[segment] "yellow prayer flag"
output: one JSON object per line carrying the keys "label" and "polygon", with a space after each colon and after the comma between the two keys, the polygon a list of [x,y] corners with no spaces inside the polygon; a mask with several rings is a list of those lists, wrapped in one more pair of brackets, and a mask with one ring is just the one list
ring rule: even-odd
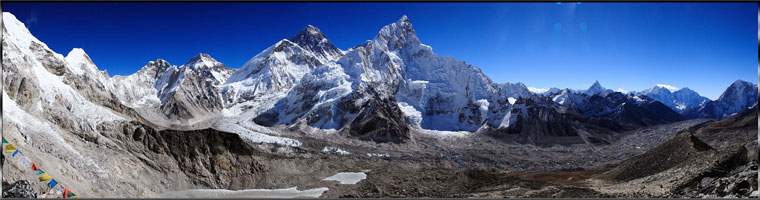
{"label": "yellow prayer flag", "polygon": [[5,149],[5,153],[6,152],[8,153],[13,152],[17,150],[15,146],[14,145],[9,143],[6,147]]}
{"label": "yellow prayer flag", "polygon": [[40,178],[39,176],[39,180],[42,181],[47,181],[52,179],[53,178],[46,173],[44,173]]}

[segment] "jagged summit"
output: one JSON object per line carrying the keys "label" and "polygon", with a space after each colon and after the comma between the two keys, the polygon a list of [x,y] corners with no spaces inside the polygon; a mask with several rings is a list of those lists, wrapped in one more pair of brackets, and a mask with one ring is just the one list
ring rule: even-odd
{"label": "jagged summit", "polygon": [[598,80],[595,80],[593,84],[586,90],[582,93],[589,95],[590,96],[597,94],[604,96],[612,91],[601,86],[601,85]]}
{"label": "jagged summit", "polygon": [[753,105],[757,104],[758,92],[758,88],[756,84],[740,80],[736,80],[726,89],[716,101],[712,101],[688,111],[684,112],[684,116],[691,118],[715,118],[720,119],[729,116]]}
{"label": "jagged summit", "polygon": [[289,41],[299,45],[301,47],[313,53],[321,59],[326,60],[334,60],[341,56],[342,56],[342,51],[336,47],[331,43],[320,29],[312,25],[308,25],[296,35],[290,38]]}
{"label": "jagged summit", "polygon": [[227,69],[227,67],[213,58],[208,54],[204,53],[199,53],[184,64],[182,67],[187,67],[191,69],[202,68],[218,68]]}
{"label": "jagged summit", "polygon": [[421,44],[420,40],[418,38],[411,22],[405,14],[397,21],[391,24],[384,26],[376,36],[373,40],[376,43],[383,44],[387,44],[388,48],[392,51],[397,50],[403,48],[407,46],[417,46]]}
{"label": "jagged summit", "polygon": [[672,93],[677,91],[681,89],[679,88],[674,86],[663,84],[656,84],[655,88],[661,88],[666,89]]}
{"label": "jagged summit", "polygon": [[397,21],[409,21],[409,19],[407,15],[402,15],[402,17]]}
{"label": "jagged summit", "polygon": [[310,24],[309,23],[299,34],[299,35],[303,34],[318,35],[323,35],[322,31],[318,28]]}
{"label": "jagged summit", "polygon": [[682,113],[692,108],[700,106],[710,101],[709,99],[700,95],[696,92],[686,87],[682,88],[678,88],[673,86],[661,84],[657,84],[653,87],[645,90],[637,94],[645,95],[664,104],[673,110],[677,112]]}
{"label": "jagged summit", "polygon": [[191,58],[191,60],[206,59],[214,59],[208,54],[204,53],[200,52],[202,53],[199,53],[195,56]]}

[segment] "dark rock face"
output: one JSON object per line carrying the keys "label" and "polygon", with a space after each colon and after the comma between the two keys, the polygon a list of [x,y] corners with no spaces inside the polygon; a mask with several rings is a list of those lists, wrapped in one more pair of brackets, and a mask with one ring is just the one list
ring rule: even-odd
{"label": "dark rock face", "polygon": [[585,116],[571,109],[554,104],[550,99],[542,97],[534,97],[530,98],[521,98],[516,101],[515,106],[510,110],[511,114],[517,115],[516,121],[511,126],[504,128],[497,128],[492,130],[488,130],[487,134],[497,138],[511,140],[521,143],[528,143],[541,145],[560,144],[573,144],[582,143],[607,144],[614,132],[624,130],[616,122],[602,118]]}
{"label": "dark rock face", "polygon": [[6,185],[6,182],[3,181],[3,187],[2,185],[3,190],[2,195],[3,198],[37,198],[37,195],[34,190],[32,186],[28,181],[24,180],[20,180],[10,185]]}
{"label": "dark rock face", "polygon": [[58,59],[54,56],[55,52],[45,48],[43,45],[33,41],[29,46],[30,50],[34,53],[40,63],[50,72],[58,76],[64,75],[68,71],[65,66],[65,64],[62,60]]}
{"label": "dark rock face", "polygon": [[638,101],[630,97],[618,92],[613,92],[603,97],[599,95],[590,96],[587,107],[581,109],[581,112],[589,116],[596,116],[606,118],[617,122],[629,129],[645,126],[649,126],[670,123],[685,120],[685,118],[662,103],[654,100],[645,96],[638,96],[642,100]]}
{"label": "dark rock face", "polygon": [[677,196],[700,197],[716,197],[739,198],[744,198],[749,197],[752,191],[758,191],[758,180],[757,176],[758,172],[758,166],[756,160],[743,165],[739,166],[722,176],[706,176],[683,188],[676,192]]}
{"label": "dark rock face", "polygon": [[216,131],[212,129],[204,129],[206,130],[184,131],[174,131],[176,130],[162,131],[158,134],[162,138],[158,140],[163,144],[163,148],[158,148],[159,152],[163,151],[175,159],[180,169],[190,176],[193,181],[198,185],[227,188],[231,185],[241,185],[245,184],[243,180],[251,180],[248,178],[240,178],[255,176],[262,170],[262,165],[255,161],[252,156],[254,151],[249,145],[244,142],[238,135],[234,134]]}
{"label": "dark rock face", "polygon": [[209,129],[186,131],[171,130],[157,131],[150,127],[133,121],[122,125],[121,130],[122,134],[109,135],[117,144],[139,156],[144,163],[163,173],[183,173],[189,178],[193,185],[211,188],[242,189],[254,185],[256,178],[263,169],[263,165],[253,158],[259,153],[241,139],[239,135]]}
{"label": "dark rock face", "polygon": [[374,94],[361,108],[361,112],[345,127],[341,131],[352,137],[356,137],[362,140],[380,142],[385,142],[402,143],[412,139],[408,129],[410,129],[400,109],[395,101],[392,97],[382,99]]}

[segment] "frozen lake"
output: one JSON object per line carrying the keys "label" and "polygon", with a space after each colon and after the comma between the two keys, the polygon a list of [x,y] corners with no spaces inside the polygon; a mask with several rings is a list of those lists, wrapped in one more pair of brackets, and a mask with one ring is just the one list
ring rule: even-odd
{"label": "frozen lake", "polygon": [[329,188],[324,187],[306,190],[299,190],[295,187],[280,189],[256,189],[236,190],[214,189],[198,189],[168,192],[159,195],[159,198],[318,198]]}
{"label": "frozen lake", "polygon": [[366,179],[367,175],[363,172],[342,172],[324,179],[322,179],[328,181],[332,180],[339,181],[341,185],[342,184],[355,184],[360,181],[364,179]]}

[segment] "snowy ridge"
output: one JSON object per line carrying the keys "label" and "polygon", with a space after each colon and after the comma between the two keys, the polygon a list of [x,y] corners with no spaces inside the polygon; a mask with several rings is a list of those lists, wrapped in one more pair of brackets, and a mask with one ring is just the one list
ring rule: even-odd
{"label": "snowy ridge", "polygon": [[303,76],[322,63],[315,54],[286,39],[284,39],[266,49],[248,61],[239,69],[233,73],[227,81],[221,88],[225,94],[226,102],[233,103],[254,99],[267,94],[274,93],[292,88]]}
{"label": "snowy ridge", "polygon": [[248,142],[253,143],[270,143],[296,147],[303,145],[300,141],[293,139],[283,137],[273,136],[258,132],[250,130],[237,124],[229,123],[224,123],[218,124],[214,127],[217,130],[226,132],[235,133],[239,135]]}
{"label": "snowy ridge", "polygon": [[709,102],[697,107],[695,107],[684,112],[683,115],[690,118],[714,118],[721,119],[739,112],[744,109],[756,105],[758,101],[758,86],[755,84],[741,80],[736,80],[725,90],[717,100]]}
{"label": "snowy ridge", "polygon": [[656,84],[656,87],[664,88],[668,90],[672,93],[676,92],[676,91],[680,90],[680,89],[674,86],[663,84]]}
{"label": "snowy ridge", "polygon": [[700,95],[694,91],[687,88],[678,88],[673,86],[661,84],[657,84],[656,86],[645,90],[636,94],[645,95],[664,104],[679,113],[683,113],[687,110],[703,105],[711,101],[709,99]]}

